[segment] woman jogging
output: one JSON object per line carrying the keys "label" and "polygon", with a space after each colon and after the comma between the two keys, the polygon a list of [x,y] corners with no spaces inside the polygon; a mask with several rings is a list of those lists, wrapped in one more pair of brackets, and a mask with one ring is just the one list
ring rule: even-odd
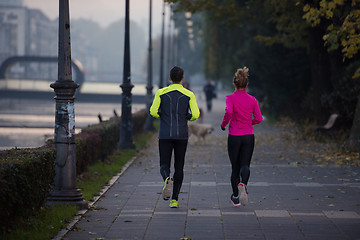
{"label": "woman jogging", "polygon": [[[162,194],[164,200],[169,200],[171,196],[170,207],[175,208],[179,207],[178,201],[178,197],[183,181],[183,171],[186,151],[188,140],[188,120],[195,121],[199,116],[199,111],[195,96],[192,92],[182,86],[181,84],[184,79],[184,70],[176,66],[171,69],[169,79],[171,80],[172,84],[157,91],[150,109],[150,114],[156,118],[160,118],[159,140],[160,172],[164,182]],[[173,178],[170,177],[170,171],[171,157],[174,150],[174,171]]]}
{"label": "woman jogging", "polygon": [[225,113],[221,125],[221,129],[224,131],[227,124],[229,123],[228,144],[228,154],[232,167],[231,182],[233,193],[231,196],[231,201],[234,206],[245,205],[248,201],[247,192],[247,188],[246,188],[250,174],[250,164],[254,148],[254,144],[255,140],[254,136],[253,125],[258,124],[263,120],[257,100],[246,92],[246,89],[248,85],[248,68],[244,67],[237,70],[233,79],[233,83],[235,90],[233,94],[226,96],[226,104]]}

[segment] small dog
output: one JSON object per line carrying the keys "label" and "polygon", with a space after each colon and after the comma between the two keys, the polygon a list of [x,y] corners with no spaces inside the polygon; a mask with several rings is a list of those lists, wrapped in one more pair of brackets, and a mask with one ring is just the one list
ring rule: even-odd
{"label": "small dog", "polygon": [[209,124],[202,124],[192,123],[188,123],[188,127],[189,137],[192,135],[194,135],[197,139],[197,141],[200,141],[200,139],[202,143],[205,143],[205,138],[206,136],[214,131],[214,128]]}

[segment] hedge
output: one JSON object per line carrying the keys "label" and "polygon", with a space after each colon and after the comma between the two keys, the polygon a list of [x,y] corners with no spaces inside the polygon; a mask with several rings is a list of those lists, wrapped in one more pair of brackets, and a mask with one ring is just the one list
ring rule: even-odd
{"label": "hedge", "polygon": [[[92,125],[88,127],[83,129],[76,137],[76,148],[77,170],[77,174],[81,173],[85,170],[88,165],[99,160],[104,161],[106,157],[110,155],[117,147],[120,137],[120,124],[121,120],[120,117],[113,117],[108,120],[98,124]],[[142,132],[143,128],[146,118],[146,114],[145,109],[137,112],[132,115],[133,130],[133,134],[138,134]]]}
{"label": "hedge", "polygon": [[55,149],[39,148],[33,149],[17,149],[7,150],[0,153],[0,187],[1,191],[0,198],[0,224],[4,230],[9,223],[19,217],[26,216],[34,210],[42,206],[45,202],[49,191],[54,180],[55,174],[54,166],[55,166],[56,153]]}
{"label": "hedge", "polygon": [[[6,231],[9,225],[17,219],[26,218],[33,211],[38,209],[43,206],[46,200],[50,189],[54,182],[55,173],[56,151],[54,147],[53,141],[49,141],[47,144],[40,148],[14,149],[4,151],[0,151],[0,222],[1,230],[0,235]],[[97,161],[102,161],[116,149],[120,136],[120,117],[113,117],[110,120],[84,128],[75,138],[76,147],[77,173],[78,175],[85,171],[88,165]],[[146,112],[143,110],[132,115],[133,133],[138,134],[142,132],[146,117]]]}

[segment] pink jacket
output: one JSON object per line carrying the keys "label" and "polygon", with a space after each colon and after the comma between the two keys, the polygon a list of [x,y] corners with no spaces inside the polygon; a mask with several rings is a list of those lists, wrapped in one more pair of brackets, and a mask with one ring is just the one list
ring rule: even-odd
{"label": "pink jacket", "polygon": [[259,124],[263,119],[260,110],[259,105],[255,97],[251,96],[244,90],[236,90],[233,94],[226,96],[226,105],[225,112],[221,126],[224,129],[229,122],[229,135],[233,135],[237,136],[244,135],[249,135],[254,134],[252,125]]}

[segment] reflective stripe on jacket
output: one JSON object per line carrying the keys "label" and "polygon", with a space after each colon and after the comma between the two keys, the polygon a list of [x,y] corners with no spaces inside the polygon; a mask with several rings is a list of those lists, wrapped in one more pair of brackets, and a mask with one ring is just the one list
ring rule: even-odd
{"label": "reflective stripe on jacket", "polygon": [[156,93],[152,104],[150,108],[150,114],[156,118],[160,118],[160,122],[159,139],[188,139],[188,128],[187,121],[194,121],[199,118],[200,113],[197,104],[195,96],[192,92],[185,88],[180,84],[172,84],[168,86],[160,89]]}

